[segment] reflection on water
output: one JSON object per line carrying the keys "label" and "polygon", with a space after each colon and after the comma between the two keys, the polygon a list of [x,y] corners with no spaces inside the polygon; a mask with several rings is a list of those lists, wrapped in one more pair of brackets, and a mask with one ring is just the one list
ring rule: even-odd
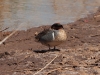
{"label": "reflection on water", "polygon": [[76,20],[82,17],[86,16],[86,14],[88,14],[92,12],[92,13],[96,11],[98,9],[100,2],[99,0],[0,0],[0,28],[10,27],[12,29],[16,28],[16,27],[22,23],[26,24],[25,25],[25,27],[29,28],[31,27],[43,25],[49,25],[54,23],[55,22],[59,22],[63,24],[64,24],[75,21]]}

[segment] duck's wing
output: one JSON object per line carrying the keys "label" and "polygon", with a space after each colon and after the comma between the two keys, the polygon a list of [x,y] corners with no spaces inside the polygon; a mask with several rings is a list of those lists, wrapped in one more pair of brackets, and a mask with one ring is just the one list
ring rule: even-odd
{"label": "duck's wing", "polygon": [[44,42],[49,42],[53,40],[54,38],[54,31],[52,30],[45,30],[43,31],[36,36],[36,38],[39,40],[37,41]]}
{"label": "duck's wing", "polygon": [[45,35],[40,38],[41,43],[42,41],[45,42],[49,42],[54,40],[54,32],[52,31],[48,31]]}

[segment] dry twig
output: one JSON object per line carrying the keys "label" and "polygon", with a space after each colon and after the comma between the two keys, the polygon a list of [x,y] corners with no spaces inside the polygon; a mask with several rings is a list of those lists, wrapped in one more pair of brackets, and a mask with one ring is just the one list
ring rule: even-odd
{"label": "dry twig", "polygon": [[6,30],[10,28],[8,27],[0,31],[1,32],[2,32]]}
{"label": "dry twig", "polygon": [[55,69],[54,69],[48,72],[46,72],[46,75],[52,72],[63,69],[61,68],[57,68]]}
{"label": "dry twig", "polygon": [[1,41],[0,40],[0,45],[4,42],[15,33],[23,26],[24,26],[23,22],[21,25],[18,25],[20,26],[9,35],[6,37]]}
{"label": "dry twig", "polygon": [[46,65],[46,66],[41,69],[34,74],[32,75],[35,75],[39,73],[50,65],[59,55],[57,55],[47,64]]}

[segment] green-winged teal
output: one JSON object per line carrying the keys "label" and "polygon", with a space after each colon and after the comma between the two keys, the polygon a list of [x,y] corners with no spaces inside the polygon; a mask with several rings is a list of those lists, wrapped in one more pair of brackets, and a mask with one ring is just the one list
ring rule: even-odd
{"label": "green-winged teal", "polygon": [[54,50],[56,46],[66,41],[67,36],[65,31],[63,27],[60,23],[54,23],[51,27],[50,29],[43,30],[43,31],[35,35],[35,39],[39,42],[40,42],[44,45],[48,46],[50,50],[50,47],[54,46]]}

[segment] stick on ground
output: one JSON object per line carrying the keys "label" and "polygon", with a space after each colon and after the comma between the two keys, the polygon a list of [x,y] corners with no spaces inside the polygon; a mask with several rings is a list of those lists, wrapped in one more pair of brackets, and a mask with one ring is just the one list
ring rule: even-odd
{"label": "stick on ground", "polygon": [[35,75],[39,73],[50,65],[59,55],[57,55],[47,64],[46,65],[46,66],[42,68],[42,69],[38,71],[34,74],[32,75]]}
{"label": "stick on ground", "polygon": [[0,40],[0,45],[4,42],[15,33],[22,27],[24,26],[24,23],[21,23],[16,30],[14,30],[11,34],[6,37],[1,41]]}

